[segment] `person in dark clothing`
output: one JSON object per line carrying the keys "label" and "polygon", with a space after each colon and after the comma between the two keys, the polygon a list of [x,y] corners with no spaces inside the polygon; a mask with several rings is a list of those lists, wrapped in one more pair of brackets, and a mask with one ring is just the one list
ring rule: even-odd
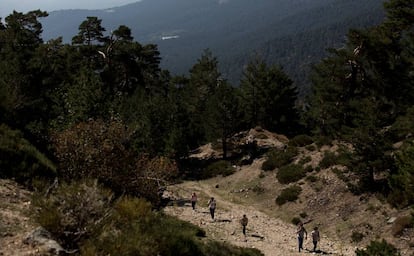
{"label": "person in dark clothing", "polygon": [[192,209],[195,210],[195,206],[197,201],[197,196],[195,192],[193,192],[191,196],[191,201]]}
{"label": "person in dark clothing", "polygon": [[242,231],[245,237],[246,235],[246,227],[248,223],[248,219],[246,215],[244,213],[242,220],[241,218],[240,222],[242,226]]}
{"label": "person in dark clothing", "polygon": [[303,251],[303,244],[304,238],[307,239],[307,232],[305,228],[304,227],[302,222],[299,222],[298,225],[296,233],[298,238],[298,243],[299,251],[300,253],[302,249]]}
{"label": "person in dark clothing", "polygon": [[208,201],[208,206],[210,211],[211,217],[214,221],[214,217],[216,206],[216,199],[215,201],[214,197],[210,197],[212,198]]}

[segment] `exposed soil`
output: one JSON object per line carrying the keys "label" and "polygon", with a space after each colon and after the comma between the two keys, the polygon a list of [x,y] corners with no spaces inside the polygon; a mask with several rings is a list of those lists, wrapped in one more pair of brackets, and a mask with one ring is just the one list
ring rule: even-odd
{"label": "exposed soil", "polygon": [[41,255],[38,249],[24,243],[24,239],[27,234],[34,229],[34,225],[30,218],[30,193],[13,181],[9,180],[0,180],[0,255],[11,256],[18,256]]}

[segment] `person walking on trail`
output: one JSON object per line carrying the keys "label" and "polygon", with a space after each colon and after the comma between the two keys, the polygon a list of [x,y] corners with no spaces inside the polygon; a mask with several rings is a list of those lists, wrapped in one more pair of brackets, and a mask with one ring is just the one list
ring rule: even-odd
{"label": "person walking on trail", "polygon": [[313,231],[311,233],[312,241],[314,246],[313,248],[313,252],[316,252],[316,248],[318,243],[320,240],[320,236],[319,232],[318,227],[314,227]]}
{"label": "person walking on trail", "polygon": [[214,215],[216,207],[216,199],[215,201],[214,197],[210,197],[212,198],[208,201],[208,206],[210,211],[211,217],[214,221]]}
{"label": "person walking on trail", "polygon": [[302,222],[299,222],[298,225],[296,233],[298,238],[298,243],[299,251],[300,253],[302,249],[303,251],[303,243],[304,239],[307,239],[307,232],[305,228],[304,227]]}
{"label": "person walking on trail", "polygon": [[197,196],[195,192],[193,192],[191,196],[191,201],[192,209],[195,210],[195,206],[197,201]]}
{"label": "person walking on trail", "polygon": [[248,219],[246,215],[244,213],[242,220],[241,218],[240,222],[242,226],[242,231],[244,236],[246,236],[246,227],[248,223]]}

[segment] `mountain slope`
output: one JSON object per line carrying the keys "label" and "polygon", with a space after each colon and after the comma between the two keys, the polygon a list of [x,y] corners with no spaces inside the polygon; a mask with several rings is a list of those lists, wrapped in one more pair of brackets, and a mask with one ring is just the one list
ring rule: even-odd
{"label": "mountain slope", "polygon": [[[326,48],[340,45],[349,27],[360,27],[369,26],[379,23],[383,16],[382,1],[374,0],[268,0],[231,0],[227,1],[209,0],[196,1],[186,0],[143,0],[143,1],[112,9],[91,11],[85,10],[66,10],[53,12],[41,22],[44,24],[44,38],[48,39],[60,36],[68,43],[76,33],[79,25],[87,16],[96,16],[103,20],[103,25],[109,32],[122,24],[130,27],[136,40],[143,43],[154,43],[158,45],[163,59],[162,66],[177,74],[185,74],[205,49],[210,48],[219,60],[224,76],[236,84],[240,78],[242,68],[256,51],[269,62],[283,65],[285,69],[298,83],[301,88],[304,83],[302,66],[321,58]],[[163,41],[167,37],[172,39]]]}
{"label": "mountain slope", "polygon": [[[412,256],[414,228],[400,228],[399,221],[411,215],[412,209],[395,209],[373,194],[367,193],[356,195],[352,193],[344,179],[353,179],[352,174],[346,171],[344,166],[336,165],[321,169],[321,162],[326,152],[336,153],[342,145],[335,141],[332,145],[298,147],[299,153],[292,161],[293,163],[312,167],[313,171],[307,172],[306,177],[289,184],[279,182],[276,170],[263,172],[262,165],[267,156],[256,158],[251,165],[237,166],[234,174],[224,177],[219,177],[198,181],[186,181],[167,188],[172,198],[176,201],[165,209],[167,213],[200,226],[206,230],[207,237],[241,246],[258,248],[266,255],[272,256],[283,255],[296,255],[295,226],[291,223],[294,218],[300,219],[305,223],[305,227],[309,232],[317,225],[321,233],[320,249],[322,254],[343,255],[355,255],[356,248],[364,248],[373,240],[384,239],[398,248],[402,256]],[[289,142],[282,141],[278,135],[269,136],[268,131],[251,129],[244,138],[250,137],[258,142],[259,148],[265,140],[267,144],[277,145]],[[297,200],[280,205],[274,201],[284,189],[293,185],[302,188]],[[207,207],[207,201],[211,196],[217,199],[217,220],[212,222]],[[195,157],[203,159],[220,156],[220,151],[213,152],[207,147],[202,147]],[[239,220],[246,213],[250,220],[247,230],[247,243],[242,235]],[[199,201],[197,211],[193,212],[189,200],[192,192],[197,192]],[[311,250],[312,244],[309,238],[305,243],[304,249]],[[400,230],[401,234],[396,234],[396,230]]]}

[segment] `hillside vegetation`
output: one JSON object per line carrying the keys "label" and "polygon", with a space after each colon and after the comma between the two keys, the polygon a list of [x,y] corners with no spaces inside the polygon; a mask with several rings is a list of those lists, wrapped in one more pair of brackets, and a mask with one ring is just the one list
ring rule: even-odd
{"label": "hillside vegetation", "polygon": [[[379,254],[412,256],[414,188],[414,122],[414,94],[413,77],[414,57],[413,4],[407,0],[391,0],[383,5],[387,17],[380,25],[352,29],[347,33],[345,46],[330,50],[324,59],[312,67],[311,89],[305,100],[299,101],[298,88],[280,66],[269,64],[259,54],[249,60],[240,79],[240,86],[234,86],[222,76],[218,58],[209,50],[205,50],[186,75],[175,76],[160,67],[161,57],[157,45],[136,42],[129,26],[121,25],[107,35],[101,19],[91,16],[80,22],[79,29],[68,44],[60,38],[43,42],[41,20],[49,14],[38,10],[25,13],[15,12],[0,22],[0,174],[8,203],[1,205],[6,220],[0,226],[7,248],[21,243],[21,234],[14,236],[17,231],[39,226],[23,241],[27,244],[48,244],[48,251],[84,255],[262,255],[274,249],[269,243],[263,244],[262,251],[244,244],[221,242],[215,239],[233,240],[209,232],[220,226],[226,229],[235,223],[230,208],[256,204],[253,214],[290,230],[290,223],[302,220],[320,227],[329,245],[323,249],[340,254],[342,245],[346,247],[346,253],[361,256]],[[180,208],[165,208],[173,198],[166,195],[171,187],[200,191],[201,199],[216,195],[228,208],[219,209],[226,221],[204,227],[174,217]],[[290,248],[295,244],[288,237],[282,237]],[[179,203],[187,196],[178,191]],[[267,236],[273,236],[272,229],[266,228]],[[13,228],[21,219],[23,226]]]}
{"label": "hillside vegetation", "polygon": [[[41,21],[44,26],[43,39],[48,40],[62,36],[66,43],[77,33],[79,22],[89,16],[97,16],[109,33],[120,25],[125,25],[131,28],[132,32],[140,42],[157,44],[162,57],[161,66],[176,75],[186,74],[205,48],[209,48],[217,55],[223,76],[234,84],[239,84],[243,68],[256,51],[270,64],[282,65],[289,76],[294,80],[302,95],[309,90],[309,65],[316,63],[325,56],[327,48],[338,47],[344,45],[344,36],[349,28],[373,26],[381,22],[384,16],[382,5],[382,1],[374,0],[359,1],[355,0],[315,0],[311,1],[295,0],[261,0],[257,1],[235,0],[222,2],[215,0],[192,1],[188,0],[146,0],[108,10],[65,10],[53,12]],[[161,40],[163,36],[179,36],[175,39]]]}

